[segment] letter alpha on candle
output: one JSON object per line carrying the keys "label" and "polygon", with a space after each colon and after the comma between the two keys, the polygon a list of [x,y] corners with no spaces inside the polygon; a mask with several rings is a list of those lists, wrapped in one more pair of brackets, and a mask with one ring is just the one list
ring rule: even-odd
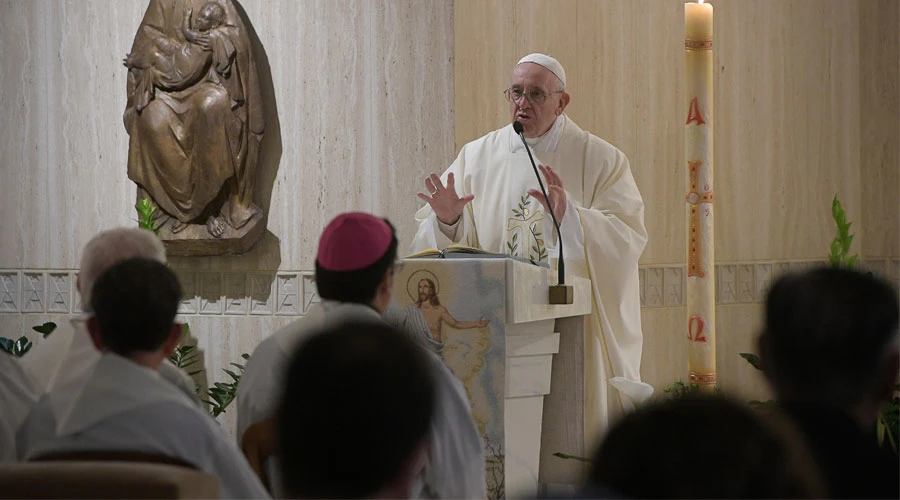
{"label": "letter alpha on candle", "polygon": [[706,124],[699,107],[698,98],[694,97],[690,102],[688,115],[686,125],[689,125],[692,121],[696,122],[698,126]]}

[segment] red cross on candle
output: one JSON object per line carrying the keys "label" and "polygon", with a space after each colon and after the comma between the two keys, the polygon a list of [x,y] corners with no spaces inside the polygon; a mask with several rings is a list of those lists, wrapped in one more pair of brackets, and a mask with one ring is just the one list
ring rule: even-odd
{"label": "red cross on candle", "polygon": [[703,185],[703,191],[698,191],[698,171],[702,164],[702,161],[688,161],[690,172],[690,178],[691,188],[686,196],[686,200],[690,207],[690,215],[689,224],[690,234],[688,262],[688,276],[705,277],[702,264],[702,250],[700,244],[700,231],[699,226],[700,216],[699,209],[701,203],[713,204],[713,193],[708,185]]}

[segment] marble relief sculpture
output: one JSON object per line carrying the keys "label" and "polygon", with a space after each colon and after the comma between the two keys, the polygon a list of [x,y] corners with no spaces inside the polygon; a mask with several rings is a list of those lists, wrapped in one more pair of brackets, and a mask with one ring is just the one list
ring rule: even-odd
{"label": "marble relief sculpture", "polygon": [[151,0],[124,64],[128,68],[127,97],[124,124],[129,137],[128,177],[138,185],[138,199],[149,198],[159,209],[155,223],[171,254],[204,255],[239,253],[248,250],[264,232],[265,218],[253,198],[259,147],[264,133],[265,119],[256,62],[251,49],[247,28],[233,0]]}

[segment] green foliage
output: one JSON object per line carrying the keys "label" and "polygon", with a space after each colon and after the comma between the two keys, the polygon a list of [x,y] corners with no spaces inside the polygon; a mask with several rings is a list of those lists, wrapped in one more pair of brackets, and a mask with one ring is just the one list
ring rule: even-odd
{"label": "green foliage", "polygon": [[900,383],[895,388],[895,392],[891,400],[881,412],[876,423],[876,433],[879,445],[883,447],[890,447],[896,455],[898,452],[898,437],[900,437],[900,395],[897,394],[900,389]]}
{"label": "green foliage", "polygon": [[33,343],[26,336],[22,336],[15,340],[4,337],[0,337],[0,349],[15,357],[21,357],[33,347]]}
{"label": "green foliage", "polygon": [[48,336],[57,328],[57,324],[53,322],[46,322],[40,325],[34,326],[33,325],[32,329],[37,332],[42,334],[42,338],[46,338]]}
{"label": "green foliage", "polygon": [[[22,336],[17,339],[12,339],[4,337],[0,337],[0,349],[15,357],[21,357],[28,352],[35,344],[25,336]],[[53,322],[46,322],[42,324],[32,327],[33,330],[42,334],[44,339],[51,334],[56,328],[57,324]]]}
{"label": "green foliage", "polygon": [[157,208],[149,198],[145,198],[140,200],[136,203],[135,208],[138,214],[138,218],[137,220],[139,227],[153,232],[158,235],[159,229],[154,222],[153,219],[157,211]]}
{"label": "green foliage", "polygon": [[203,369],[189,370],[190,367],[200,362],[200,353],[196,345],[185,345],[184,342],[190,335],[190,326],[186,323],[182,325],[182,336],[178,345],[169,359],[176,367],[183,370],[191,377],[203,372]]}
{"label": "green foliage", "polygon": [[[234,363],[229,363],[237,369],[239,373],[228,369],[222,369],[232,380],[231,382],[216,382],[213,387],[209,388],[207,392],[208,399],[204,401],[211,406],[210,411],[213,417],[217,417],[226,411],[226,408],[235,400],[238,385],[245,366],[244,364]],[[245,353],[240,356],[246,362],[249,358],[249,354]]]}
{"label": "green foliage", "polygon": [[748,362],[755,368],[758,370],[762,370],[761,362],[759,357],[755,354],[751,353],[739,353],[740,357],[744,358]]}
{"label": "green foliage", "polygon": [[[239,381],[245,365],[237,363],[230,363],[237,371],[230,369],[223,370],[231,380],[230,382],[216,382],[206,392],[204,402],[210,406],[210,412],[213,417],[217,417],[226,411],[227,407],[234,401]],[[190,336],[190,326],[184,323],[182,337],[174,352],[168,359],[177,367],[185,371],[192,377],[205,371],[201,369],[189,369],[200,362],[200,353],[196,345],[184,345],[185,340]],[[249,354],[241,354],[243,361],[249,359]],[[196,392],[201,393],[202,389],[198,384]]]}
{"label": "green foliage", "polygon": [[664,388],[664,392],[669,399],[680,399],[690,394],[700,392],[700,388],[698,384],[686,384],[680,379]]}
{"label": "green foliage", "polygon": [[852,222],[847,222],[845,213],[836,195],[835,196],[832,203],[832,215],[836,225],[836,234],[830,246],[829,262],[834,266],[839,267],[854,268],[858,257],[858,254],[849,255],[850,248],[853,241],[854,235],[849,232]]}

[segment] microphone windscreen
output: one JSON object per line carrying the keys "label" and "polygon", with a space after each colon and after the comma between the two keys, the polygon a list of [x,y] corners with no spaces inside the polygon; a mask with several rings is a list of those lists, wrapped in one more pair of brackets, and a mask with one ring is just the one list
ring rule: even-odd
{"label": "microphone windscreen", "polygon": [[520,134],[524,133],[524,128],[520,121],[514,121],[513,126],[515,133]]}

